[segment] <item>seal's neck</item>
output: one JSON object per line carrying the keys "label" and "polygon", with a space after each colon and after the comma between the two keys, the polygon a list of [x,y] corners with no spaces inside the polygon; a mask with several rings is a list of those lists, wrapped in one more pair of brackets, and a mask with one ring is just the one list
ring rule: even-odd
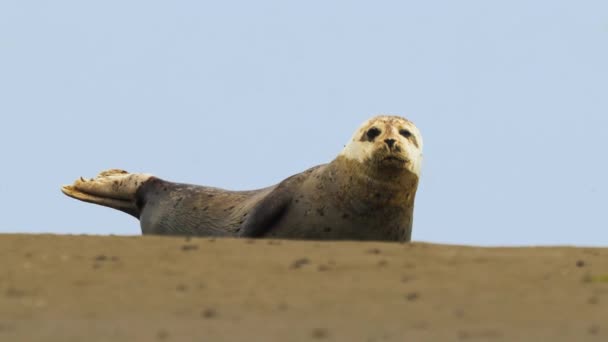
{"label": "seal's neck", "polygon": [[346,206],[357,212],[364,210],[373,210],[395,208],[404,209],[413,207],[418,181],[418,176],[406,170],[400,169],[379,169],[371,165],[340,156],[328,165],[325,175],[331,185],[332,193]]}

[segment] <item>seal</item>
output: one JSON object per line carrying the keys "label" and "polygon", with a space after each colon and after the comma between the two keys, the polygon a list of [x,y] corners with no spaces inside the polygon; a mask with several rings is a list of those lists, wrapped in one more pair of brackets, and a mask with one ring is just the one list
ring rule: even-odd
{"label": "seal", "polygon": [[313,167],[290,177],[273,186],[252,191],[230,191],[212,187],[170,182],[148,174],[132,173],[116,169],[106,170],[93,179],[81,178],[62,188],[63,193],[79,200],[118,209],[139,219],[143,234],[243,237],[265,237],[295,239],[340,240],[411,241],[414,203],[421,170],[423,141],[420,132],[412,122],[399,116],[382,115],[371,118],[360,126],[338,156],[329,163]]}

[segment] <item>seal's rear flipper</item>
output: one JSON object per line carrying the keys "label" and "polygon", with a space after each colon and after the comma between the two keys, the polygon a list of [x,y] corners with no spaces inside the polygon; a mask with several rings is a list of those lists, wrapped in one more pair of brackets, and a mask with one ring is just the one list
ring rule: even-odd
{"label": "seal's rear flipper", "polygon": [[152,176],[147,174],[131,174],[123,170],[113,169],[101,172],[97,177],[91,179],[79,178],[71,185],[62,186],[62,192],[68,196],[79,200],[109,207],[122,211],[139,218],[139,209],[136,203],[136,193],[140,186]]}

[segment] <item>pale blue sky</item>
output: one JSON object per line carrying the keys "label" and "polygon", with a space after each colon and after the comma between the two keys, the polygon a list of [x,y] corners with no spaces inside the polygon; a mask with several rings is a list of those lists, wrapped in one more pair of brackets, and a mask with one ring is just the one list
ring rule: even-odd
{"label": "pale blue sky", "polygon": [[43,232],[99,234],[140,234],[139,222],[124,213],[71,200],[60,193],[59,186],[111,167],[151,173],[169,180],[217,186],[232,189],[250,189],[270,185],[314,165],[331,161],[361,122],[378,113],[395,113],[408,117],[420,127],[425,140],[425,161],[416,206],[413,240],[488,245],[574,244],[608,246],[608,157],[608,1],[43,1],[5,0],[0,3],[0,177],[1,232]]}

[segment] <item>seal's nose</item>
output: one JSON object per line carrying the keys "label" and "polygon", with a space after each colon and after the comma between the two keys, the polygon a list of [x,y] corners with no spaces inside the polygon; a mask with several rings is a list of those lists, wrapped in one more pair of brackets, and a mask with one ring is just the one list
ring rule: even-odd
{"label": "seal's nose", "polygon": [[392,149],[396,141],[395,139],[385,139],[384,142],[388,145],[390,149]]}

